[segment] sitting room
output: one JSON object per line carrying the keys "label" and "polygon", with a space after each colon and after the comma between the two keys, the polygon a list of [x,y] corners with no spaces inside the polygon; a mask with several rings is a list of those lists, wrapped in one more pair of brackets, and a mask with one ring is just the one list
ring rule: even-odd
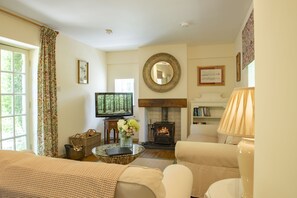
{"label": "sitting room", "polygon": [[131,198],[135,197],[182,198],[192,197],[205,198],[266,198],[293,197],[297,192],[295,185],[297,159],[292,153],[297,147],[294,141],[297,137],[294,123],[297,95],[293,80],[297,71],[294,62],[297,27],[291,22],[297,20],[296,2],[292,0],[277,2],[254,0],[227,0],[199,1],[195,0],[125,1],[120,2],[95,0],[77,1],[0,0],[0,127],[0,197],[104,197]]}

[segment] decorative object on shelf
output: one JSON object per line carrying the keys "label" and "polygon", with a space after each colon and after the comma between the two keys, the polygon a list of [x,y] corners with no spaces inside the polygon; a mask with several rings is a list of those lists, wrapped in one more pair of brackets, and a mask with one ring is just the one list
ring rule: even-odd
{"label": "decorative object on shelf", "polygon": [[169,54],[165,53],[159,53],[150,57],[146,62],[143,69],[143,78],[147,86],[152,90],[158,92],[166,92],[172,89],[176,86],[179,81],[181,74],[180,64],[179,63],[175,57]]}
{"label": "decorative object on shelf", "polygon": [[88,76],[89,70],[89,66],[88,62],[82,60],[78,60],[78,83],[81,84],[88,84],[89,78],[89,74]]}
{"label": "decorative object on shelf", "polygon": [[121,119],[119,120],[118,120],[117,124],[120,135],[120,146],[123,147],[132,147],[132,137],[136,131],[137,132],[138,132],[140,127],[138,122],[134,119],[130,119],[124,120],[126,119]]}
{"label": "decorative object on shelf", "polygon": [[238,54],[236,56],[236,81],[239,82],[241,81],[241,54],[239,51]]}
{"label": "decorative object on shelf", "polygon": [[254,123],[255,116],[254,114],[255,108],[254,91],[254,87],[248,88],[235,88],[229,100],[226,108],[223,115],[218,128],[218,132],[224,134],[234,136],[244,137],[238,145],[238,151],[237,153],[239,166],[243,188],[243,198],[253,198],[253,184],[254,162]]}
{"label": "decorative object on shelf", "polygon": [[197,67],[198,75],[198,86],[221,86],[225,85],[225,66],[221,65],[222,66],[199,66]]}

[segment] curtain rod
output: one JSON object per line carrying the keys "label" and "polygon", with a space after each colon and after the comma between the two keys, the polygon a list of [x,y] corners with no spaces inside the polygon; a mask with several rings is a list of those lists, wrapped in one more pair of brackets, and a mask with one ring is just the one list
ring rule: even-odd
{"label": "curtain rod", "polygon": [[[26,18],[13,13],[9,11],[5,10],[1,8],[0,7],[0,11],[1,11],[12,16],[22,20],[30,23],[39,27],[45,26],[47,25],[44,25],[38,22],[32,21],[34,20],[28,19]],[[54,31],[58,34],[60,33],[58,31]]]}

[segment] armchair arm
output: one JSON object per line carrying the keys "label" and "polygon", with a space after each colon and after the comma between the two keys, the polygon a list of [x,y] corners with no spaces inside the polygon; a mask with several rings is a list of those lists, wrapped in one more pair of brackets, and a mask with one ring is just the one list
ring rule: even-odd
{"label": "armchair arm", "polygon": [[173,165],[167,166],[163,172],[164,177],[163,178],[163,182],[166,192],[166,198],[179,198],[184,197],[182,198],[190,197],[191,195],[193,181],[193,177],[192,173],[189,168],[183,165],[175,164]]}
{"label": "armchair arm", "polygon": [[240,177],[237,159],[237,146],[233,145],[214,143],[201,142],[177,141],[175,149],[175,155],[178,163],[186,166],[191,170],[193,175],[193,179],[192,196],[202,198],[209,187],[213,183],[220,180],[228,178],[236,178]]}
{"label": "armchair arm", "polygon": [[175,151],[175,155],[178,162],[181,161],[209,166],[225,167],[234,168],[238,168],[237,154],[236,153],[237,149],[237,145],[222,144],[214,143],[198,142],[182,141],[178,141],[176,145]]}

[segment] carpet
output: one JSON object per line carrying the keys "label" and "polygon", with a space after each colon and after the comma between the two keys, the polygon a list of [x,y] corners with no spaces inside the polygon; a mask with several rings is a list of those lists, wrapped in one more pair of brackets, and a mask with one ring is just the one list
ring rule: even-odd
{"label": "carpet", "polygon": [[162,171],[168,166],[174,163],[174,160],[161,159],[145,158],[137,158],[132,162],[128,165],[133,165],[144,166],[152,168],[157,168],[161,170]]}

